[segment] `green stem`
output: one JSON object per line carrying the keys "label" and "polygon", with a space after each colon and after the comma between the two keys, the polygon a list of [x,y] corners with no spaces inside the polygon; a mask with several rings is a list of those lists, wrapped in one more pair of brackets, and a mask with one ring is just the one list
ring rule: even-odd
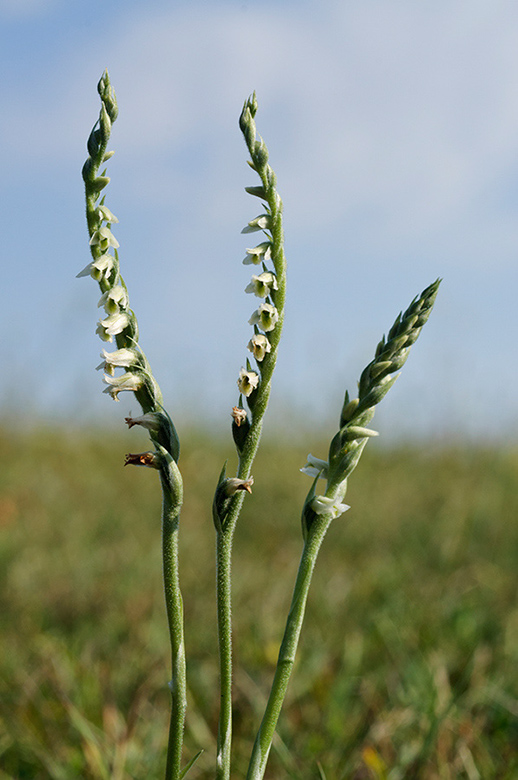
{"label": "green stem", "polygon": [[[272,261],[277,281],[277,290],[272,290],[270,298],[278,313],[278,320],[274,329],[268,333],[271,349],[257,367],[260,373],[259,387],[248,400],[251,416],[251,424],[243,448],[239,450],[239,462],[237,477],[243,480],[250,479],[252,466],[259,446],[263,423],[270,395],[272,378],[276,363],[278,348],[283,328],[286,287],[286,267],[282,215],[282,202],[276,190],[274,172],[267,163],[267,151],[263,143],[258,150],[255,140],[255,129],[251,137],[246,131],[253,123],[253,114],[246,108],[251,106],[249,100],[244,109],[247,118],[242,128],[254,167],[261,180],[262,186],[261,199],[266,201],[271,219],[270,233]],[[220,523],[216,536],[216,591],[220,671],[220,715],[218,728],[216,780],[229,780],[231,767],[232,719],[232,625],[231,602],[231,565],[233,537],[245,495],[244,491],[237,491],[232,498],[224,523]]]}
{"label": "green stem", "polygon": [[[226,780],[230,779],[232,731],[232,630],[231,575],[233,538],[245,494],[242,490],[234,495],[225,526],[216,535],[216,590],[218,635],[220,674],[220,711],[218,727],[216,773],[216,780]],[[252,464],[259,445],[262,422],[256,421],[251,427],[247,441],[248,447],[244,456],[240,459],[238,475],[241,480],[249,477]]]}
{"label": "green stem", "polygon": [[172,679],[169,685],[171,693],[171,711],[165,780],[179,780],[181,773],[181,760],[186,707],[186,670],[183,622],[183,605],[179,582],[178,551],[179,520],[182,501],[182,485],[176,465],[173,460],[170,466],[178,473],[173,490],[170,480],[166,480],[161,471],[163,498],[162,531],[163,571],[166,608],[169,628],[171,648]]}
{"label": "green stem", "polygon": [[331,515],[321,515],[312,525],[303,548],[290,609],[280,650],[272,687],[260,727],[254,744],[246,780],[259,780],[263,778],[274,734],[293,668],[305,612],[308,593],[317,557],[323,540],[332,519]]}
{"label": "green stem", "polygon": [[231,610],[231,568],[232,536],[228,533],[218,533],[216,551],[217,612],[219,654],[220,674],[220,713],[218,726],[216,772],[216,780],[225,780],[230,777],[231,758],[232,722],[232,633]]}

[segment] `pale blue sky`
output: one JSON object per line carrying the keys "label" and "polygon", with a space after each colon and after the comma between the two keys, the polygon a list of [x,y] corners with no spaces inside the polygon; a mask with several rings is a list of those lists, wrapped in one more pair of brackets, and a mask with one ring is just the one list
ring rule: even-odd
{"label": "pale blue sky", "polygon": [[141,339],[173,416],[227,422],[230,408],[237,401],[236,378],[246,359],[253,299],[244,293],[251,269],[240,264],[250,240],[239,231],[258,211],[258,202],[242,189],[255,183],[237,123],[243,101],[254,88],[259,98],[258,129],[266,141],[284,204],[289,286],[286,327],[274,389],[273,416],[308,422],[336,419],[345,387],[350,389],[400,309],[439,275],[444,279],[434,314],[376,419],[386,441],[398,430],[447,436],[449,431],[486,437],[517,432],[518,144],[518,5],[512,1],[310,0],[293,2],[143,1],[0,0],[0,130],[3,279],[1,315],[3,338],[0,402],[14,415],[101,417],[116,422],[137,404],[125,393],[118,408],[102,392],[101,376],[94,371],[102,344],[95,335],[98,293],[94,280],[74,278],[89,259],[80,173],[86,139],[98,114],[97,80],[107,66],[119,100],[120,114],[114,128],[106,203],[121,221],[114,231],[120,243],[121,266],[140,325]]}

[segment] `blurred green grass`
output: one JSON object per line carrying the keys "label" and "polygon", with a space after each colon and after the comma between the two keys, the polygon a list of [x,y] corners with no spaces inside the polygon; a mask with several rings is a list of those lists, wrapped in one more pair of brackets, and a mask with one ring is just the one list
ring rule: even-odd
{"label": "blurred green grass", "polygon": [[[351,481],[347,499],[353,508],[332,525],[318,562],[297,664],[267,774],[269,779],[320,777],[318,762],[328,780],[375,778],[500,778],[518,778],[518,451],[481,447],[401,447],[389,450],[370,443]],[[122,468],[124,452],[148,449],[145,437],[54,428],[17,433],[6,427],[0,430],[1,469],[0,474],[0,778],[75,778],[162,778],[168,718],[168,643],[162,592],[160,550],[160,495],[157,476],[152,470]],[[299,471],[309,451],[324,458],[326,449],[313,439],[305,445],[265,442],[254,469],[255,485],[236,533],[234,575],[235,657],[235,778],[243,775],[272,674],[301,547],[300,506],[310,483]],[[215,620],[213,531],[209,504],[223,459],[234,456],[229,442],[185,434],[181,465],[187,494],[182,520],[182,585],[185,603],[189,696],[185,757],[206,750],[189,776],[193,780],[212,779],[218,699]]]}

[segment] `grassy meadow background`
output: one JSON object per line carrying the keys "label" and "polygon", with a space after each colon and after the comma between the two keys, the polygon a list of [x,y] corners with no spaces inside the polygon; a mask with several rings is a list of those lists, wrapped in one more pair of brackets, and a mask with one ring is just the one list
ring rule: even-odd
{"label": "grassy meadow background", "polygon": [[[318,561],[296,668],[267,773],[268,779],[461,778],[518,778],[518,450],[491,446],[399,446],[391,450],[371,441],[351,481],[347,499],[353,508],[332,525]],[[163,776],[168,710],[169,651],[161,582],[159,485],[154,471],[122,467],[124,452],[148,449],[143,432],[120,433],[37,427],[20,433],[7,424],[0,428],[0,599],[0,778],[74,778],[157,779]],[[273,441],[266,436],[255,467],[254,495],[247,499],[235,542],[234,587],[235,643],[235,778],[242,777],[271,679],[301,546],[300,507],[310,481],[298,472],[309,451],[323,458],[326,448],[315,436],[300,444]],[[186,735],[186,759],[202,748],[205,752],[189,776],[193,780],[213,779],[218,701],[215,622],[213,528],[209,509],[216,479],[225,457],[234,463],[231,442],[183,432],[182,469],[187,493],[182,519],[182,568],[190,699]]]}

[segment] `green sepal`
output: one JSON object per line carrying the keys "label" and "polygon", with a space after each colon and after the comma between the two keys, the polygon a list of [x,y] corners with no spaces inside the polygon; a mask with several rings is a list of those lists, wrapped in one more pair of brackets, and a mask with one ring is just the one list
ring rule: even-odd
{"label": "green sepal", "polygon": [[161,410],[153,412],[159,425],[158,431],[150,431],[150,436],[153,441],[166,449],[177,464],[178,463],[180,452],[180,444],[178,435],[174,425],[170,417],[165,410]]}
{"label": "green sepal", "polygon": [[245,191],[250,194],[259,198],[266,201],[267,197],[266,192],[263,186],[251,186],[249,187],[245,187]]}
{"label": "green sepal", "polygon": [[374,379],[378,378],[382,374],[388,370],[392,368],[392,360],[381,360],[375,362],[371,366],[370,372],[370,376]]}
{"label": "green sepal", "polygon": [[268,151],[263,141],[255,141],[255,146],[252,152],[255,165],[258,171],[262,171],[267,165],[269,156]]}
{"label": "green sepal", "polygon": [[117,119],[118,113],[118,108],[115,93],[113,88],[111,85],[107,69],[105,70],[97,86],[98,93],[102,101],[105,106],[112,123]]}
{"label": "green sepal", "polygon": [[346,424],[350,422],[352,418],[356,415],[356,411],[359,404],[359,398],[355,398],[349,401],[349,395],[348,391],[346,391],[343,405],[340,418],[340,428],[343,428]]}
{"label": "green sepal", "polygon": [[370,389],[361,399],[357,409],[357,414],[376,405],[381,401],[393,385],[399,376],[399,373],[392,376],[388,376],[381,380],[381,382]]}
{"label": "green sepal", "polygon": [[100,176],[93,179],[90,183],[90,189],[94,192],[99,192],[107,186],[110,182],[110,177],[106,176]]}
{"label": "green sepal", "polygon": [[89,186],[91,182],[95,176],[96,168],[94,161],[90,156],[85,162],[82,168],[82,177],[85,183]]}
{"label": "green sepal", "polygon": [[235,445],[239,455],[241,455],[243,451],[247,436],[251,426],[248,416],[238,426],[234,418],[232,421],[232,434]]}
{"label": "green sepal", "polygon": [[316,487],[320,476],[316,476],[314,480],[305,500],[302,511],[301,518],[302,533],[304,541],[305,542],[312,525],[317,515],[311,507],[311,503],[316,494]]}
{"label": "green sepal", "polygon": [[101,140],[101,134],[99,128],[94,127],[88,139],[87,144],[87,149],[89,154],[92,158],[96,157],[99,151]]}
{"label": "green sepal", "polygon": [[226,460],[221,470],[218,480],[218,482],[214,496],[212,507],[212,513],[214,525],[218,533],[222,533],[231,498],[226,494],[226,472],[227,460]]}
{"label": "green sepal", "polygon": [[350,475],[357,465],[368,439],[366,438],[356,439],[345,443],[341,450],[335,452],[334,455],[329,457],[328,480],[328,487],[325,494],[328,495],[329,490],[341,484]]}
{"label": "green sepal", "polygon": [[183,483],[181,474],[175,461],[166,449],[160,445],[156,445],[156,454],[160,462],[160,466],[159,471],[164,493],[166,493],[172,505],[179,507],[183,501]]}

